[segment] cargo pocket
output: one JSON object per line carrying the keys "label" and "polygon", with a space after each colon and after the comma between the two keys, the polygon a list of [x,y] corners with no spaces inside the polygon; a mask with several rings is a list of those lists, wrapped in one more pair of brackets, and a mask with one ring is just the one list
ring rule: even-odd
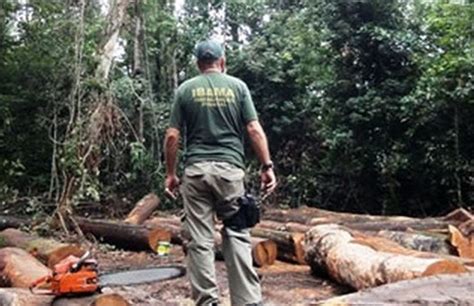
{"label": "cargo pocket", "polygon": [[245,193],[244,182],[245,172],[239,168],[233,167],[219,174],[219,180],[217,188],[219,195],[219,200],[217,204],[216,210],[218,218],[222,220],[229,218],[233,215],[238,211],[240,206],[237,200]]}

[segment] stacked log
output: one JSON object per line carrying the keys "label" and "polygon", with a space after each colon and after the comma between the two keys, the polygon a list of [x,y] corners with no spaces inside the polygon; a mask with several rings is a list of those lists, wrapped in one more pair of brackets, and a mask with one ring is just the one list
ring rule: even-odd
{"label": "stacked log", "polygon": [[49,275],[51,271],[34,257],[23,249],[7,247],[0,249],[0,284],[4,287],[10,286],[20,288],[28,288],[33,282],[42,277]]}
{"label": "stacked log", "polygon": [[32,293],[30,290],[22,288],[0,288],[0,305],[5,306],[50,306],[54,300],[54,296],[50,295],[40,295]]}
{"label": "stacked log", "polygon": [[78,225],[85,234],[90,234],[103,241],[108,243],[125,249],[141,251],[150,249],[149,236],[153,228],[143,225],[137,225],[126,223],[121,221],[99,220],[88,219],[88,218],[77,217],[76,221]]}
{"label": "stacked log", "polygon": [[89,296],[72,298],[73,297],[62,297],[55,300],[52,304],[52,306],[129,306],[131,305],[125,298],[118,294],[114,293],[106,293],[102,294],[97,294]]}
{"label": "stacked log", "polygon": [[71,255],[79,257],[83,255],[85,251],[78,244],[62,243],[52,239],[43,238],[15,229],[4,229],[0,234],[0,245],[21,248],[34,255],[51,268],[57,263],[63,259]]}
{"label": "stacked log", "polygon": [[348,285],[358,290],[378,286],[384,284],[426,276],[441,274],[455,274],[469,271],[462,263],[452,260],[439,257],[431,253],[424,253],[406,249],[387,239],[368,236],[358,233],[339,225],[330,224],[315,226],[306,234],[305,247],[306,259],[314,273],[323,273],[340,283]]}
{"label": "stacked log", "polygon": [[295,263],[301,264],[305,264],[304,251],[303,245],[304,241],[304,233],[291,233],[291,232],[268,229],[256,227],[251,230],[251,235],[257,237],[264,238],[269,240],[274,241],[277,247],[277,258],[280,260]]}

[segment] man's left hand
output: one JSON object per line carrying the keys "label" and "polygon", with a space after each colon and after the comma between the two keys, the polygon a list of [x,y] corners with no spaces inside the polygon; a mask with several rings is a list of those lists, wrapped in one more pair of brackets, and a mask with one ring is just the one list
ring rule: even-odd
{"label": "man's left hand", "polygon": [[171,199],[176,200],[177,198],[177,193],[180,182],[179,178],[175,175],[167,175],[165,182],[165,192],[166,196],[170,197]]}

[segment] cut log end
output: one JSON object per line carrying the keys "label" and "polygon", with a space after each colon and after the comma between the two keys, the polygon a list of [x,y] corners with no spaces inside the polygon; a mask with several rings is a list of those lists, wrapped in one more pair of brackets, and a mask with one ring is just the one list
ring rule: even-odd
{"label": "cut log end", "polygon": [[474,236],[466,236],[459,230],[456,227],[449,225],[450,239],[451,244],[456,248],[460,257],[469,258],[474,258]]}
{"label": "cut log end", "polygon": [[294,243],[295,253],[295,258],[297,263],[302,264],[306,264],[304,246],[305,233],[293,233],[292,235],[292,239]]}
{"label": "cut log end", "polygon": [[259,239],[257,238],[252,238],[252,255],[255,266],[260,267],[271,265],[273,265],[276,260],[277,254],[277,247],[276,243],[270,240]]}
{"label": "cut log end", "polygon": [[129,306],[131,305],[126,299],[119,295],[114,293],[110,293],[112,294],[105,294],[101,295],[96,299],[94,301],[91,305],[92,306]]}
{"label": "cut log end", "polygon": [[149,245],[151,249],[155,252],[157,252],[160,242],[170,242],[172,237],[172,235],[170,231],[166,229],[162,228],[156,228],[149,233],[148,238]]}
{"label": "cut log end", "polygon": [[428,276],[442,274],[455,274],[467,272],[469,271],[462,265],[456,262],[455,262],[448,260],[442,260],[437,262],[436,262],[428,266],[426,269],[422,274],[422,276]]}

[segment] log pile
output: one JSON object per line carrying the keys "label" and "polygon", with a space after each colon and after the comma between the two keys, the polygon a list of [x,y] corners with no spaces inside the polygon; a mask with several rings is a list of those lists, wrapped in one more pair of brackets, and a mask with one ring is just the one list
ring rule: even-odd
{"label": "log pile", "polygon": [[[426,286],[433,282],[449,288],[451,279],[460,279],[466,275],[472,275],[468,279],[471,283],[473,275],[465,272],[474,272],[474,216],[466,209],[458,209],[443,217],[431,218],[415,218],[400,216],[379,216],[334,212],[317,208],[302,207],[290,210],[270,209],[264,212],[262,221],[251,230],[252,257],[256,268],[274,264],[277,259],[299,265],[309,265],[314,274],[323,275],[341,284],[360,290],[386,285],[387,290],[397,295],[398,290],[410,282]],[[185,247],[186,239],[179,217],[172,215],[151,216],[159,204],[159,198],[154,194],[148,194],[138,202],[133,210],[122,220],[96,220],[76,217],[77,224],[86,235],[93,236],[98,240],[129,250],[145,250],[156,252],[161,242],[165,241]],[[17,288],[0,290],[0,299],[17,300],[20,291],[35,277],[51,271],[39,261],[49,266],[68,255],[81,256],[81,247],[38,237],[13,229],[6,229],[0,234],[0,265],[0,275],[3,286],[10,285]],[[349,305],[377,297],[379,292],[375,290],[328,301],[326,305]],[[216,259],[223,259],[222,238],[221,234],[222,224],[217,223],[214,240]],[[0,224],[11,224],[14,228],[26,224],[20,219],[13,218],[0,219]],[[74,301],[70,299],[65,301],[56,300],[53,305],[83,305],[85,300]],[[88,304],[100,305],[100,298],[106,301],[122,297],[89,297]],[[28,273],[19,262],[29,262]],[[444,292],[439,299],[450,298]],[[382,294],[379,301],[384,302]],[[30,298],[25,294],[24,299]]]}

